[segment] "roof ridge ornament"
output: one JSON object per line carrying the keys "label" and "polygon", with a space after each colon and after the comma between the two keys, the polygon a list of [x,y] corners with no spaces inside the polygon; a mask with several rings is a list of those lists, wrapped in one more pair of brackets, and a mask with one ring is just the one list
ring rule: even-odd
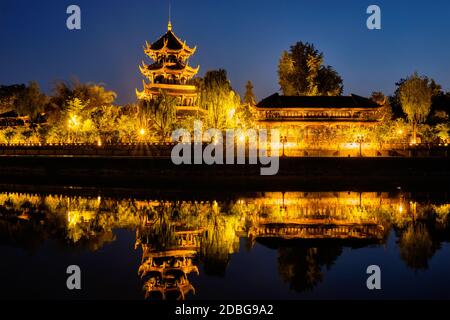
{"label": "roof ridge ornament", "polygon": [[169,32],[170,31],[172,30],[171,15],[171,4],[170,0],[169,1],[169,10],[168,25],[167,27]]}

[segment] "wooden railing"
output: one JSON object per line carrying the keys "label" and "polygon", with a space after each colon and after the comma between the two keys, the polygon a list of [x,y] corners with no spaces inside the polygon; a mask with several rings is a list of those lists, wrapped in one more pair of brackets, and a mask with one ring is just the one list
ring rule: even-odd
{"label": "wooden railing", "polygon": [[[64,144],[0,144],[0,155],[21,156],[21,155],[36,156],[134,156],[157,157],[170,157],[172,149],[177,143],[169,142],[154,142],[152,143],[135,143],[103,144],[103,145],[80,143]],[[283,154],[283,149],[280,144],[279,155],[282,157],[390,157],[448,157],[450,148],[447,144],[418,144],[414,145],[406,144],[385,144],[381,149],[372,145],[371,147],[363,143],[360,149],[359,144],[353,144],[353,148],[307,147],[300,147],[293,145],[286,146]],[[202,150],[208,144],[203,143]],[[248,144],[246,147],[246,153],[248,156]],[[224,145],[224,156],[226,155],[225,144]]]}

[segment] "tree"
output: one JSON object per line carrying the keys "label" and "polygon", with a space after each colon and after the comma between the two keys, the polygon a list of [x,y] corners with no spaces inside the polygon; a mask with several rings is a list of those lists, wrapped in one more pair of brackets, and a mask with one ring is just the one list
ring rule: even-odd
{"label": "tree", "polygon": [[28,115],[32,121],[36,120],[37,116],[45,110],[45,107],[48,102],[48,98],[45,94],[41,93],[39,86],[37,82],[32,81],[22,92],[18,95],[16,103],[15,108],[18,114],[23,115]]}
{"label": "tree", "polygon": [[101,141],[105,142],[110,143],[116,140],[118,130],[117,129],[117,122],[120,115],[120,110],[118,106],[104,106],[97,108],[92,112],[91,112],[90,116],[99,134]]}
{"label": "tree", "polygon": [[393,112],[388,97],[387,97],[381,92],[373,92],[371,96],[371,99],[382,107],[378,113],[377,114],[377,118],[383,122],[384,123],[386,123],[392,120],[393,116]]}
{"label": "tree", "polygon": [[54,84],[53,95],[51,101],[55,105],[60,109],[63,110],[67,107],[67,102],[76,98],[83,102],[86,106],[86,110],[92,110],[99,107],[112,104],[117,96],[116,92],[106,90],[102,84],[88,83],[81,83],[74,79],[71,83],[59,81]]}
{"label": "tree", "polygon": [[251,81],[247,81],[245,95],[244,93],[243,103],[251,106],[255,106],[256,104],[256,97],[253,91],[254,88],[252,83]]}
{"label": "tree", "polygon": [[65,109],[61,116],[61,121],[51,127],[48,133],[49,142],[85,142],[93,143],[98,137],[98,133],[90,114],[86,109],[86,104],[78,98],[73,99],[68,101]]}
{"label": "tree", "polygon": [[43,113],[48,102],[48,98],[45,94],[41,93],[39,86],[37,82],[32,81],[27,86],[22,84],[23,85],[0,86],[0,112],[4,112],[13,110],[22,116],[29,116],[31,121],[34,122],[42,112]]}
{"label": "tree", "polygon": [[313,96],[318,95],[341,95],[343,91],[343,83],[342,79],[336,71],[330,66],[323,65],[323,53],[316,50],[313,44],[298,42],[295,45],[291,46],[290,51],[284,51],[281,56],[278,67],[279,83],[282,91],[284,95],[292,96],[305,95]]}
{"label": "tree", "polygon": [[7,111],[15,110],[16,101],[17,101],[19,95],[24,94],[22,93],[26,90],[26,86],[23,84],[13,84],[15,85],[4,86],[0,86],[0,113],[9,112]]}
{"label": "tree", "polygon": [[437,125],[436,125],[435,129],[437,137],[442,141],[445,143],[448,143],[450,139],[450,125],[449,123],[443,124],[445,123],[441,123]]}
{"label": "tree", "polygon": [[141,105],[140,111],[140,115],[145,126],[154,127],[161,141],[166,140],[170,135],[175,126],[177,120],[176,115],[177,98],[169,95],[161,89],[156,99],[149,101],[142,100]]}
{"label": "tree", "polygon": [[431,237],[425,225],[420,224],[416,225],[412,224],[403,232],[399,238],[398,246],[400,251],[400,256],[407,266],[414,270],[424,270],[428,269],[428,261],[433,257],[435,250]]}
{"label": "tree", "polygon": [[240,97],[232,88],[229,80],[228,80],[226,71],[222,69],[207,72],[201,84],[201,106],[207,110],[206,122],[210,128],[225,129],[234,127],[236,124],[236,119],[235,115],[240,106]]}
{"label": "tree", "polygon": [[137,122],[135,117],[132,117],[129,115],[124,114],[119,117],[117,121],[117,128],[119,136],[120,141],[123,143],[131,143],[135,140],[139,130],[140,129]]}
{"label": "tree", "polygon": [[7,129],[2,131],[4,139],[5,140],[7,144],[10,144],[13,140],[16,135],[16,131],[12,128],[7,128]]}
{"label": "tree", "polygon": [[399,87],[399,97],[402,108],[413,127],[413,143],[417,142],[417,124],[424,122],[430,112],[434,87],[434,81],[430,81],[427,77],[421,77],[416,73],[406,79]]}

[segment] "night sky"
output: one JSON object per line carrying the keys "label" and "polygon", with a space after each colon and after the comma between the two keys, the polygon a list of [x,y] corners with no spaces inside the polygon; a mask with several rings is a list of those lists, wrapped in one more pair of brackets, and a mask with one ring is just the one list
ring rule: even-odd
{"label": "night sky", "polygon": [[[172,0],[172,15],[173,31],[191,46],[198,45],[197,52],[189,62],[193,66],[200,64],[200,76],[210,69],[225,68],[234,88],[243,94],[246,80],[252,80],[258,100],[278,91],[277,66],[280,53],[298,40],[313,42],[325,55],[325,63],[333,66],[343,76],[345,94],[353,93],[366,95],[379,90],[390,95],[394,90],[395,82],[415,71],[432,77],[446,89],[450,91],[450,1],[351,0],[339,1],[228,0],[224,1],[198,0],[185,1]],[[118,93],[118,103],[134,102],[136,88],[141,89],[142,78],[138,66],[143,59],[148,63],[142,49],[145,41],[154,42],[167,30],[168,0],[74,0],[70,1],[56,0],[0,0],[0,84],[24,83],[35,79],[47,93],[51,90],[53,80],[77,78],[83,82],[99,82]],[[82,28],[79,32],[66,29],[66,9],[71,3],[81,6]],[[380,5],[382,12],[382,30],[371,31],[366,28],[366,8],[372,4]]]}

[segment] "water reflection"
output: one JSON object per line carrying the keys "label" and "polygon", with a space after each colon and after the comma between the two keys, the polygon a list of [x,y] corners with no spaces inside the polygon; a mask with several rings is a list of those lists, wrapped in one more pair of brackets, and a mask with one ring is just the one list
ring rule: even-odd
{"label": "water reflection", "polygon": [[47,239],[57,240],[64,248],[71,247],[91,252],[95,252],[111,242],[118,241],[114,231],[118,229],[134,230],[136,234],[135,249],[140,251],[142,259],[137,271],[146,299],[186,299],[196,294],[196,289],[192,283],[192,276],[202,274],[224,277],[233,254],[239,251],[241,239],[245,239],[248,251],[258,244],[277,251],[278,276],[293,290],[298,292],[311,291],[324,280],[324,270],[330,270],[341,255],[344,247],[357,248],[384,244],[390,232],[395,232],[400,257],[408,268],[414,270],[426,270],[430,260],[441,247],[442,242],[449,242],[449,224],[450,202],[446,197],[430,200],[427,195],[343,192],[331,193],[311,193],[299,192],[269,193],[233,196],[220,200],[205,199],[189,200],[175,197],[171,198],[152,200],[65,196],[48,194],[0,193],[0,245],[19,246],[34,253]]}

